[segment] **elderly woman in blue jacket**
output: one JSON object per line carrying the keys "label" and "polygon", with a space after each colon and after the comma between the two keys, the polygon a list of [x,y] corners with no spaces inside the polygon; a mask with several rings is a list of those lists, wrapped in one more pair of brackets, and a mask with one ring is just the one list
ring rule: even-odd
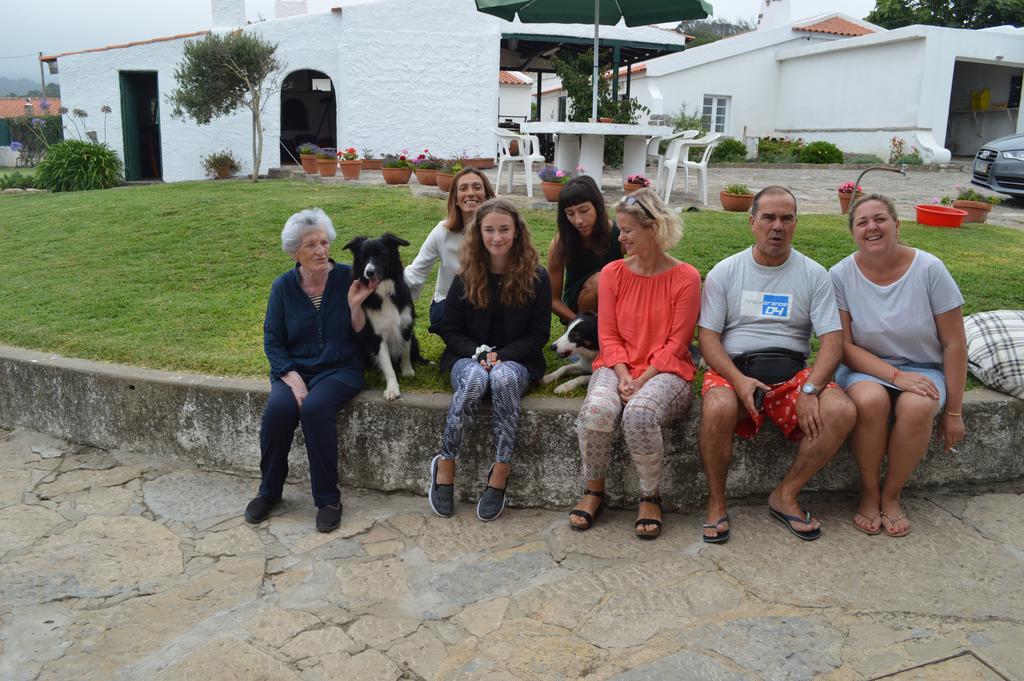
{"label": "elderly woman in blue jacket", "polygon": [[329,217],[319,208],[310,208],[290,216],[281,233],[282,247],[297,264],[272,283],[264,324],[264,350],[270,364],[271,391],[262,418],[260,437],[262,479],[258,495],[246,506],[245,519],[253,524],[263,521],[280,501],[288,469],[288,456],[296,427],[301,424],[306,446],[314,504],[318,507],[315,529],[329,533],[340,525],[342,508],[338,477],[337,413],[363,386],[363,359],[356,335],[366,323],[361,305],[376,285],[352,279],[350,266],[334,263],[328,251],[337,234]]}

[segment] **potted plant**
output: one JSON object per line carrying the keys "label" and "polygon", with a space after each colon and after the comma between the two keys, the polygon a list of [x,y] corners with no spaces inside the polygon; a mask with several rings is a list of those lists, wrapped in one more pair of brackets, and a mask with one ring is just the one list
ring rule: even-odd
{"label": "potted plant", "polygon": [[651,181],[642,174],[637,174],[627,177],[623,185],[623,189],[626,194],[631,193],[645,187],[649,187],[651,185]]}
{"label": "potted plant", "polygon": [[750,190],[748,186],[742,183],[735,183],[726,186],[720,193],[720,200],[724,210],[731,212],[746,212],[750,210],[754,199],[754,192]]}
{"label": "potted plant", "polygon": [[218,179],[224,179],[236,173],[240,170],[240,165],[238,161],[229,150],[219,152],[215,152],[203,157],[201,161],[204,171],[209,175]]}
{"label": "potted plant", "polygon": [[542,190],[547,201],[552,202],[556,202],[565,183],[572,179],[572,173],[554,166],[545,166],[537,173],[542,182]]}
{"label": "potted plant", "polygon": [[356,180],[360,177],[362,165],[362,160],[358,159],[358,154],[354,148],[350,147],[343,150],[339,149],[337,154],[344,179],[349,180]]}
{"label": "potted plant", "polygon": [[855,201],[864,196],[861,185],[854,186],[854,182],[844,182],[837,189],[842,214],[846,214],[852,201]]}
{"label": "potted plant", "polygon": [[298,150],[300,157],[300,162],[304,172],[311,175],[318,173],[316,154],[317,146],[310,143],[304,143],[299,146]]}
{"label": "potted plant", "polygon": [[361,152],[363,163],[362,168],[365,170],[380,170],[382,166],[382,160],[378,158],[375,158],[373,149],[367,147],[361,148]]}
{"label": "potted plant", "polygon": [[336,175],[338,162],[334,149],[318,148],[316,155],[317,168],[321,177],[332,177]]}
{"label": "potted plant", "polygon": [[437,170],[441,163],[439,159],[429,154],[429,149],[424,149],[423,153],[419,154],[412,162],[417,180],[421,185],[432,186],[437,186],[436,175]]}
{"label": "potted plant", "polygon": [[443,162],[435,173],[435,180],[440,191],[445,192],[449,192],[455,175],[463,169],[464,165],[462,161],[463,157],[456,158]]}
{"label": "potted plant", "polygon": [[958,194],[956,199],[952,200],[949,196],[944,196],[940,202],[943,205],[951,205],[955,208],[966,211],[965,223],[985,223],[989,213],[994,205],[1001,203],[1001,199],[994,196],[986,196],[979,193],[970,187],[964,188],[958,185]]}
{"label": "potted plant", "polygon": [[404,150],[399,154],[385,154],[382,161],[382,174],[386,183],[391,185],[406,184],[409,182],[413,171],[413,167],[406,155]]}

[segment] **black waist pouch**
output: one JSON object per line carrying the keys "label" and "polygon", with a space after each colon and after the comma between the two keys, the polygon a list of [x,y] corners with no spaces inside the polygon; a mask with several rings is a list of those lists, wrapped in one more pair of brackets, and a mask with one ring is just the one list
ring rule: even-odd
{"label": "black waist pouch", "polygon": [[769,385],[785,382],[806,367],[806,357],[801,353],[784,348],[767,348],[756,352],[743,353],[733,358],[733,362],[742,373]]}

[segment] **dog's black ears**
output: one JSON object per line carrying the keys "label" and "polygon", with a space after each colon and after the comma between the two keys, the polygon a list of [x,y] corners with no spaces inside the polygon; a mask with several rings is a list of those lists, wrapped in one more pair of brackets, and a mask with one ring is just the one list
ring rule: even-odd
{"label": "dog's black ears", "polygon": [[381,238],[387,243],[392,245],[405,246],[409,246],[409,242],[389,232],[385,232]]}
{"label": "dog's black ears", "polygon": [[343,246],[343,249],[349,250],[355,253],[357,252],[362,243],[366,241],[368,237],[362,236],[357,236],[349,242]]}

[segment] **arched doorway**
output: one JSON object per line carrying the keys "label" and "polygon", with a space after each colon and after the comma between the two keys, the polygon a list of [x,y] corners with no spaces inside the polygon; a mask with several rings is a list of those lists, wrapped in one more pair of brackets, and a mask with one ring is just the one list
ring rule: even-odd
{"label": "arched doorway", "polygon": [[281,119],[280,124],[281,136],[280,161],[282,165],[293,164],[292,155],[298,159],[297,147],[307,142],[326,148],[336,148],[336,96],[331,79],[324,73],[313,70],[299,70],[290,74],[284,79],[281,90]]}

